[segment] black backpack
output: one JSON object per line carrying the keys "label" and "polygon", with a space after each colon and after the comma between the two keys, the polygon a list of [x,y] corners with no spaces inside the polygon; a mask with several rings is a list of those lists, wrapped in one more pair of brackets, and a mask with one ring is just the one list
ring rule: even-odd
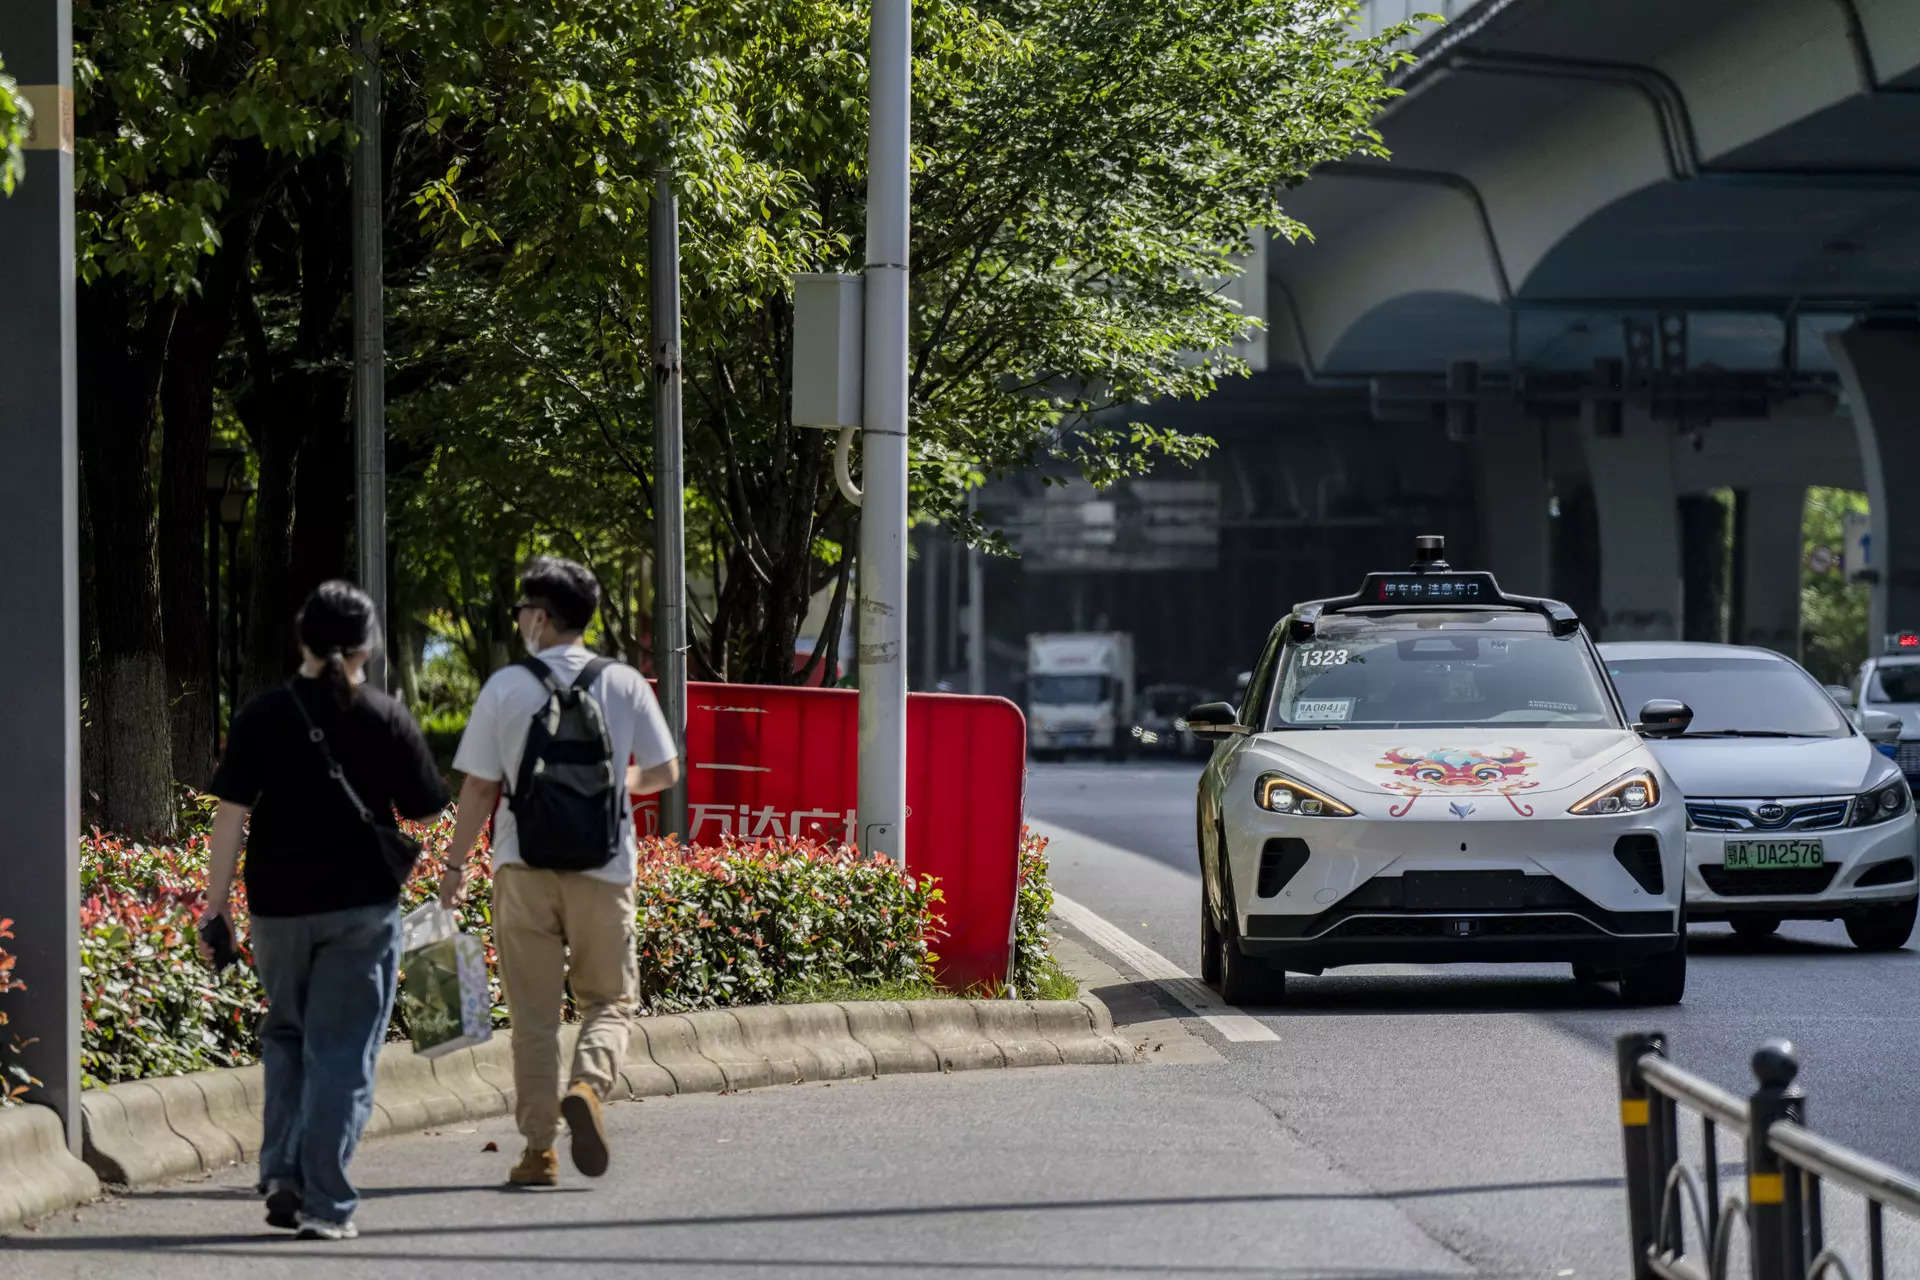
{"label": "black backpack", "polygon": [[616,764],[602,707],[585,691],[613,661],[602,656],[589,661],[569,688],[561,686],[545,663],[531,656],[517,663],[537,677],[547,692],[546,704],[531,719],[514,787],[507,798],[516,820],[520,857],[530,867],[565,871],[595,870],[613,861],[619,853],[620,807],[624,798],[624,771]]}

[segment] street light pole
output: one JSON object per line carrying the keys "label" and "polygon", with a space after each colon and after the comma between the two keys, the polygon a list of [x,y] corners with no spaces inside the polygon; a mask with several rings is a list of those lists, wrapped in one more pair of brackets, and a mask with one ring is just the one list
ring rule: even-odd
{"label": "street light pole", "polygon": [[0,423],[6,424],[9,458],[0,472],[0,537],[7,546],[11,593],[31,606],[0,611],[0,656],[8,670],[32,676],[0,682],[0,721],[17,744],[0,776],[0,811],[8,816],[5,913],[14,918],[16,975],[27,987],[6,996],[9,1025],[1,1034],[25,1042],[23,1065],[40,1083],[29,1096],[60,1113],[69,1149],[81,1151],[79,1091],[79,638],[72,48],[70,0],[17,0],[0,11],[0,47],[35,113],[22,181],[10,197],[0,197],[0,251],[5,253],[5,305],[0,307],[0,350],[9,354],[0,384]]}
{"label": "street light pole", "polygon": [[[352,161],[351,188],[353,265],[353,334],[354,356],[353,401],[356,441],[356,537],[359,584],[371,597],[382,626],[389,628],[387,589],[387,548],[385,506],[384,335],[383,280],[382,86],[377,40],[357,31],[355,41],[357,60],[352,89],[352,114],[358,138]],[[365,670],[369,685],[386,689],[385,643],[378,645]]]}
{"label": "street light pole", "polygon": [[905,650],[908,402],[907,363],[910,197],[911,0],[873,0],[870,42],[870,121],[865,282],[862,498],[859,550],[859,746],[858,814],[861,850],[905,862],[906,696]]}
{"label": "street light pole", "polygon": [[[687,652],[685,602],[684,500],[681,403],[682,364],[677,201],[670,168],[657,170],[650,219],[650,302],[654,379],[655,441],[654,547],[655,603],[653,622],[654,664],[663,711],[680,755],[685,755]],[[686,837],[686,766],[683,761],[681,780],[659,796],[660,834]]]}

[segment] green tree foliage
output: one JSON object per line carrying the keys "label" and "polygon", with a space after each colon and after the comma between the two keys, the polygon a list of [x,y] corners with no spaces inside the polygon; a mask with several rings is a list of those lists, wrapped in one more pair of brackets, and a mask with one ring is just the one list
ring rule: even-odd
{"label": "green tree foliage", "polygon": [[[680,5],[670,21],[576,16],[498,35],[504,45],[542,39],[577,74],[496,99],[475,159],[420,194],[454,274],[434,283],[459,292],[471,326],[469,378],[421,398],[431,448],[520,508],[603,528],[606,501],[643,511],[649,467],[645,221],[653,169],[670,160],[683,201],[687,447],[693,539],[714,567],[711,609],[696,609],[698,657],[711,675],[783,680],[808,598],[851,567],[852,514],[831,480],[831,435],[793,428],[786,405],[792,326],[788,280],[795,271],[859,269],[864,232],[865,7],[815,0],[769,3]],[[1369,125],[1394,59],[1388,38],[1358,40],[1330,0],[1227,0],[1199,20],[1177,3],[1051,5],[1022,2],[927,3],[916,10],[911,399],[915,515],[962,524],[965,491],[987,476],[1041,463],[1064,464],[1100,484],[1202,453],[1209,441],[1156,428],[1142,406],[1205,394],[1239,365],[1217,353],[1251,323],[1217,292],[1254,227],[1292,238],[1306,231],[1285,213],[1284,189],[1321,161],[1381,148]]]}
{"label": "green tree foliage", "polygon": [[31,120],[31,109],[17,93],[14,79],[5,74],[4,63],[0,61],[0,195],[11,195],[18,181],[24,174],[24,157],[22,149]]}
{"label": "green tree foliage", "polygon": [[1812,486],[1807,493],[1804,523],[1801,602],[1804,664],[1823,683],[1846,684],[1867,655],[1870,589],[1866,584],[1846,582],[1838,567],[1827,573],[1814,573],[1808,561],[1817,546],[1839,551],[1843,544],[1844,516],[1868,512],[1866,495],[1856,491]]}

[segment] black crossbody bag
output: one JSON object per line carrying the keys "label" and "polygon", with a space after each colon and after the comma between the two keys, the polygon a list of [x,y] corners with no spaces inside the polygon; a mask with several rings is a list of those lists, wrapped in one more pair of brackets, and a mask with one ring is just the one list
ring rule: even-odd
{"label": "black crossbody bag", "polygon": [[394,827],[379,823],[353,787],[330,751],[324,734],[314,722],[293,686],[289,684],[286,689],[308,731],[308,738],[318,749],[329,775],[338,785],[374,838],[376,850],[389,873],[393,876],[397,889],[405,887],[422,852],[419,845]]}

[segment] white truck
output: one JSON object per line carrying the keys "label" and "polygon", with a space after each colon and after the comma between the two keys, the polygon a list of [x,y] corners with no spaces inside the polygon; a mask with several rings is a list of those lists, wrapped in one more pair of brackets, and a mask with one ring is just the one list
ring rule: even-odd
{"label": "white truck", "polygon": [[1132,635],[1120,632],[1034,634],[1029,636],[1026,693],[1029,745],[1033,754],[1101,753],[1120,758],[1129,748],[1136,677]]}

